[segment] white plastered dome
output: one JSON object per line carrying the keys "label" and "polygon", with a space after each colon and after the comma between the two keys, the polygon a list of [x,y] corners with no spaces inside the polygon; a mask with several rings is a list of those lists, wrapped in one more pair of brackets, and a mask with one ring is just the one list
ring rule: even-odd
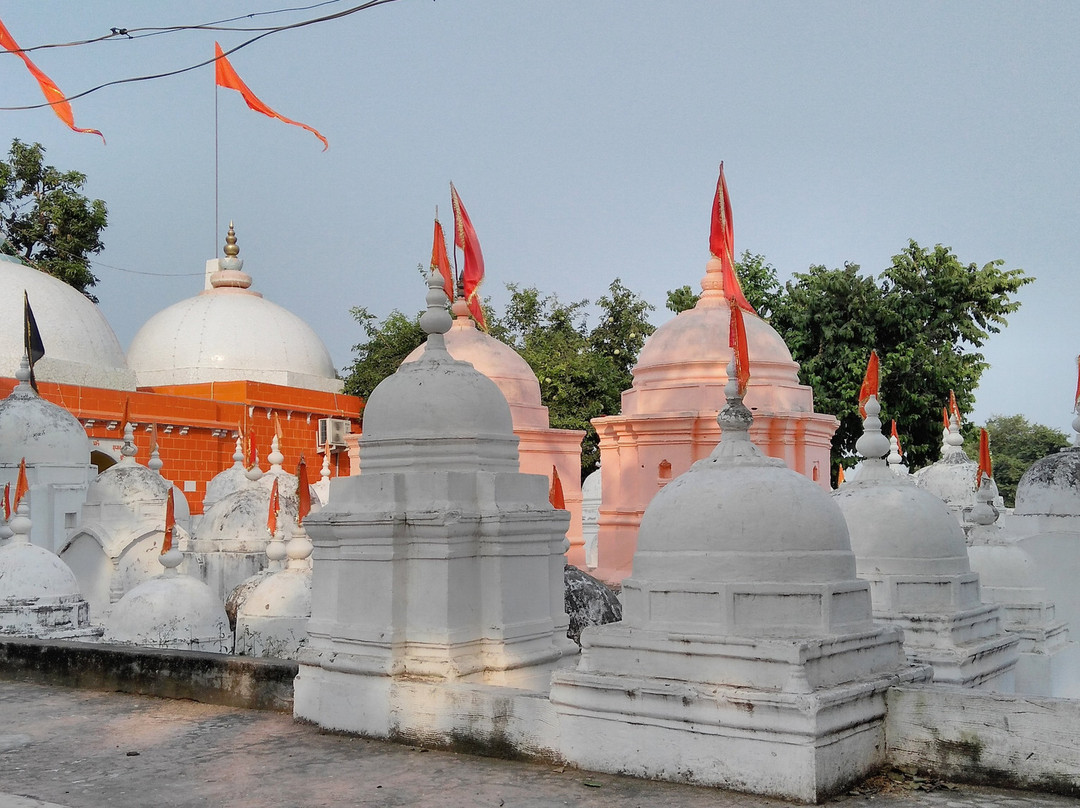
{"label": "white plastered dome", "polygon": [[137,377],[139,386],[160,386],[229,381],[254,381],[328,392],[341,392],[342,386],[325,345],[302,319],[250,289],[251,276],[241,271],[243,263],[237,256],[236,237],[231,228],[225,258],[219,262],[220,268],[210,276],[210,288],[191,298],[178,302],[150,318],[135,336],[128,351],[128,365]]}
{"label": "white plastered dome", "polygon": [[24,359],[16,375],[20,382],[0,404],[0,465],[18,465],[24,457],[28,466],[44,465],[61,466],[84,466],[89,464],[90,448],[85,429],[70,412],[40,397],[28,383],[29,371]]}
{"label": "white plastered dome", "polygon": [[1070,447],[1036,461],[1025,473],[1018,484],[1016,493],[1015,514],[1027,515],[1080,516],[1080,447]]}
{"label": "white plastered dome", "polygon": [[112,389],[131,390],[135,388],[135,376],[129,369],[118,339],[99,308],[85,296],[67,284],[45,273],[22,264],[12,257],[0,253],[0,286],[7,291],[0,299],[0,361],[5,373],[17,368],[24,352],[23,325],[23,290],[27,294],[45,350],[45,356],[35,363],[35,377],[39,380]]}

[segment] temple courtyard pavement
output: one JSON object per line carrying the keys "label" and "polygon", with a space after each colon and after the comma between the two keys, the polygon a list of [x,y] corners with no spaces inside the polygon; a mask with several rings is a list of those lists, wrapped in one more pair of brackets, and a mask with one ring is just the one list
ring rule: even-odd
{"label": "temple courtyard pavement", "polygon": [[[288,714],[241,709],[177,700],[5,681],[0,683],[0,808],[239,806],[372,806],[545,808],[552,806],[711,808],[776,808],[794,803],[726,791],[598,774],[548,764],[502,760],[323,733],[315,727],[294,722]],[[1076,799],[924,781],[895,770],[827,803],[848,808],[865,805],[886,808],[1028,808],[1077,805]]]}

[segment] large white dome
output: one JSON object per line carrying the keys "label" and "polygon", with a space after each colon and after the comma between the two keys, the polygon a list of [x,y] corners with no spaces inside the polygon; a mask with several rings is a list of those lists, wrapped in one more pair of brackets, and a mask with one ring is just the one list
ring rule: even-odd
{"label": "large white dome", "polygon": [[219,262],[221,268],[210,276],[211,288],[171,306],[151,317],[135,336],[128,350],[128,365],[136,375],[139,386],[159,386],[231,381],[254,381],[328,392],[340,392],[342,388],[329,353],[319,337],[302,319],[250,289],[251,277],[241,271],[242,263],[236,256],[235,237],[231,229],[225,259]]}
{"label": "large white dome", "polygon": [[11,375],[19,365],[24,352],[23,331],[23,290],[27,293],[46,353],[35,365],[35,377],[40,380],[113,389],[135,389],[135,376],[128,368],[123,351],[113,331],[98,307],[74,288],[45,273],[22,264],[12,257],[0,253],[0,286],[7,291],[0,299],[0,374]]}

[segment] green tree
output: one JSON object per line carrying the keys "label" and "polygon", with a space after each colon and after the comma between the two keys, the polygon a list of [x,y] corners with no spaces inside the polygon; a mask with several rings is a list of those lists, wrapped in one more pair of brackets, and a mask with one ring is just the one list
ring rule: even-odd
{"label": "green tree", "polygon": [[[776,269],[760,254],[753,254],[746,250],[735,264],[735,269],[746,298],[762,317],[767,318],[772,312],[782,289],[778,281]],[[699,295],[691,286],[687,285],[667,292],[666,307],[677,314],[696,305]]]}
{"label": "green tree", "polygon": [[954,389],[961,411],[970,411],[978,381],[987,364],[977,349],[1006,323],[1006,316],[1021,305],[1013,298],[1021,287],[1034,280],[1019,269],[1004,270],[1000,259],[981,266],[962,263],[948,247],[922,248],[913,240],[878,278],[861,275],[856,264],[830,270],[818,265],[794,276],[776,299],[771,324],[782,335],[800,366],[800,379],[814,388],[816,409],[836,415],[841,423],[834,440],[834,469],[840,457],[851,455],[862,428],[856,400],[870,350],[876,348],[880,357],[883,420],[896,419],[908,461],[914,469],[934,460],[940,443],[940,421],[936,416]]}
{"label": "green tree", "polygon": [[366,399],[380,381],[396,371],[405,357],[425,341],[426,335],[419,323],[420,312],[411,318],[394,309],[381,323],[364,307],[355,307],[350,310],[352,315],[363,328],[368,341],[353,346],[355,357],[344,383],[344,392]]}
{"label": "green tree", "polygon": [[6,162],[0,162],[0,250],[52,275],[74,287],[96,302],[96,298],[87,291],[99,281],[90,270],[91,257],[104,249],[100,236],[107,223],[107,209],[102,199],[90,200],[81,193],[87,177],[78,171],[61,172],[53,166],[44,164],[44,148],[39,144],[27,145],[16,139],[12,143]]}
{"label": "green tree", "polygon": [[[1020,479],[1032,463],[1068,445],[1068,439],[1065,433],[1044,425],[1031,423],[1021,414],[1007,416],[993,415],[984,426],[988,431],[995,483],[1007,507],[1013,507],[1017,485]],[[979,434],[976,428],[974,434]]]}

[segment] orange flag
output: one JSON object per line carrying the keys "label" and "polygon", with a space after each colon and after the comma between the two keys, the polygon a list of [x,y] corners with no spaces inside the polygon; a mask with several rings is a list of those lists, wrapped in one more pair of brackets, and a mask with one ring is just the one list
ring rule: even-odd
{"label": "orange flag", "polygon": [[454,281],[450,263],[447,252],[444,232],[441,224],[436,217],[434,224],[433,246],[430,266],[432,271],[439,271],[443,278],[444,282],[443,288],[448,300],[452,302],[455,298]]}
{"label": "orange flag", "polygon": [[275,475],[270,495],[267,522],[267,527],[269,532],[272,537],[277,533],[277,520],[280,509],[278,479]]}
{"label": "orange flag", "polygon": [[478,292],[485,275],[484,261],[476,232],[455,188],[451,181],[451,193],[455,222],[455,246],[464,252],[464,265],[462,273],[463,291],[471,313],[479,326],[483,329],[487,328]]}
{"label": "orange flag", "polygon": [[130,397],[125,397],[124,405],[119,425],[122,432],[125,428],[130,421]]}
{"label": "orange flag", "polygon": [[299,500],[297,518],[297,523],[302,524],[303,520],[311,510],[311,495],[306,462],[302,454],[297,468],[298,488],[298,496]]}
{"label": "orange flag", "polygon": [[837,481],[837,487],[845,482],[845,478],[844,469],[841,465],[838,470]]}
{"label": "orange flag", "polygon": [[23,457],[20,463],[12,508],[12,510],[17,510],[21,500],[28,493],[29,489],[25,460]]}
{"label": "orange flag", "polygon": [[984,478],[988,479],[992,479],[992,465],[989,447],[989,438],[986,428],[980,429],[979,450],[979,460],[976,483],[976,489],[981,488]]}
{"label": "orange flag", "polygon": [[275,435],[277,437],[279,444],[279,449],[284,440],[284,435],[283,430],[278,413],[275,412],[273,421],[274,425]]}
{"label": "orange flag", "polygon": [[165,518],[164,533],[161,554],[167,553],[172,547],[174,534],[175,522],[174,489],[170,487],[167,497]]}
{"label": "orange flag", "polygon": [[12,511],[10,497],[10,482],[5,484],[4,493],[4,500],[3,504],[5,521],[10,520]]}
{"label": "orange flag", "polygon": [[897,447],[897,453],[902,455],[903,454],[896,426],[895,418],[891,423],[891,430],[892,437],[896,439]]}
{"label": "orange flag", "polygon": [[37,81],[45,98],[50,104],[55,114],[72,130],[79,133],[97,134],[105,142],[103,134],[99,130],[78,128],[74,124],[73,113],[70,104],[66,99],[65,95],[51,79],[35,65],[26,53],[22,51],[2,22],[0,22],[0,46],[18,56],[24,63],[29,71]]}
{"label": "orange flag", "polygon": [[961,415],[957,405],[955,394],[953,390],[950,390],[950,395],[949,406],[950,414],[955,415],[958,425],[963,423]]}
{"label": "orange flag", "polygon": [[877,397],[879,392],[879,362],[876,350],[872,350],[859,394],[859,410],[861,417],[865,419],[867,416],[865,406],[870,396]]}
{"label": "orange flag", "polygon": [[328,140],[317,130],[303,123],[289,119],[277,113],[261,101],[238,76],[231,64],[225,56],[219,44],[215,41],[215,75],[216,85],[240,92],[248,107],[253,110],[291,125],[298,126],[312,133],[323,143],[325,152],[329,147]]}
{"label": "orange flag", "polygon": [[555,509],[565,510],[566,508],[563,489],[557,469],[553,464],[552,473],[552,478],[549,493],[549,501]]}
{"label": "orange flag", "polygon": [[742,310],[734,296],[728,296],[730,309],[729,336],[729,346],[732,348],[739,396],[743,396],[747,389],[750,373],[747,339]]}
{"label": "orange flag", "polygon": [[943,424],[945,431],[949,430],[950,426],[950,420],[949,416],[948,409],[943,407]]}
{"label": "orange flag", "polygon": [[722,263],[722,280],[725,296],[734,297],[740,308],[753,314],[757,313],[745,296],[734,270],[734,247],[732,211],[723,168],[721,161],[718,180],[712,208],[710,235],[710,253]]}
{"label": "orange flag", "polygon": [[151,424],[150,441],[150,453],[152,454],[159,449],[157,424],[155,422]]}

